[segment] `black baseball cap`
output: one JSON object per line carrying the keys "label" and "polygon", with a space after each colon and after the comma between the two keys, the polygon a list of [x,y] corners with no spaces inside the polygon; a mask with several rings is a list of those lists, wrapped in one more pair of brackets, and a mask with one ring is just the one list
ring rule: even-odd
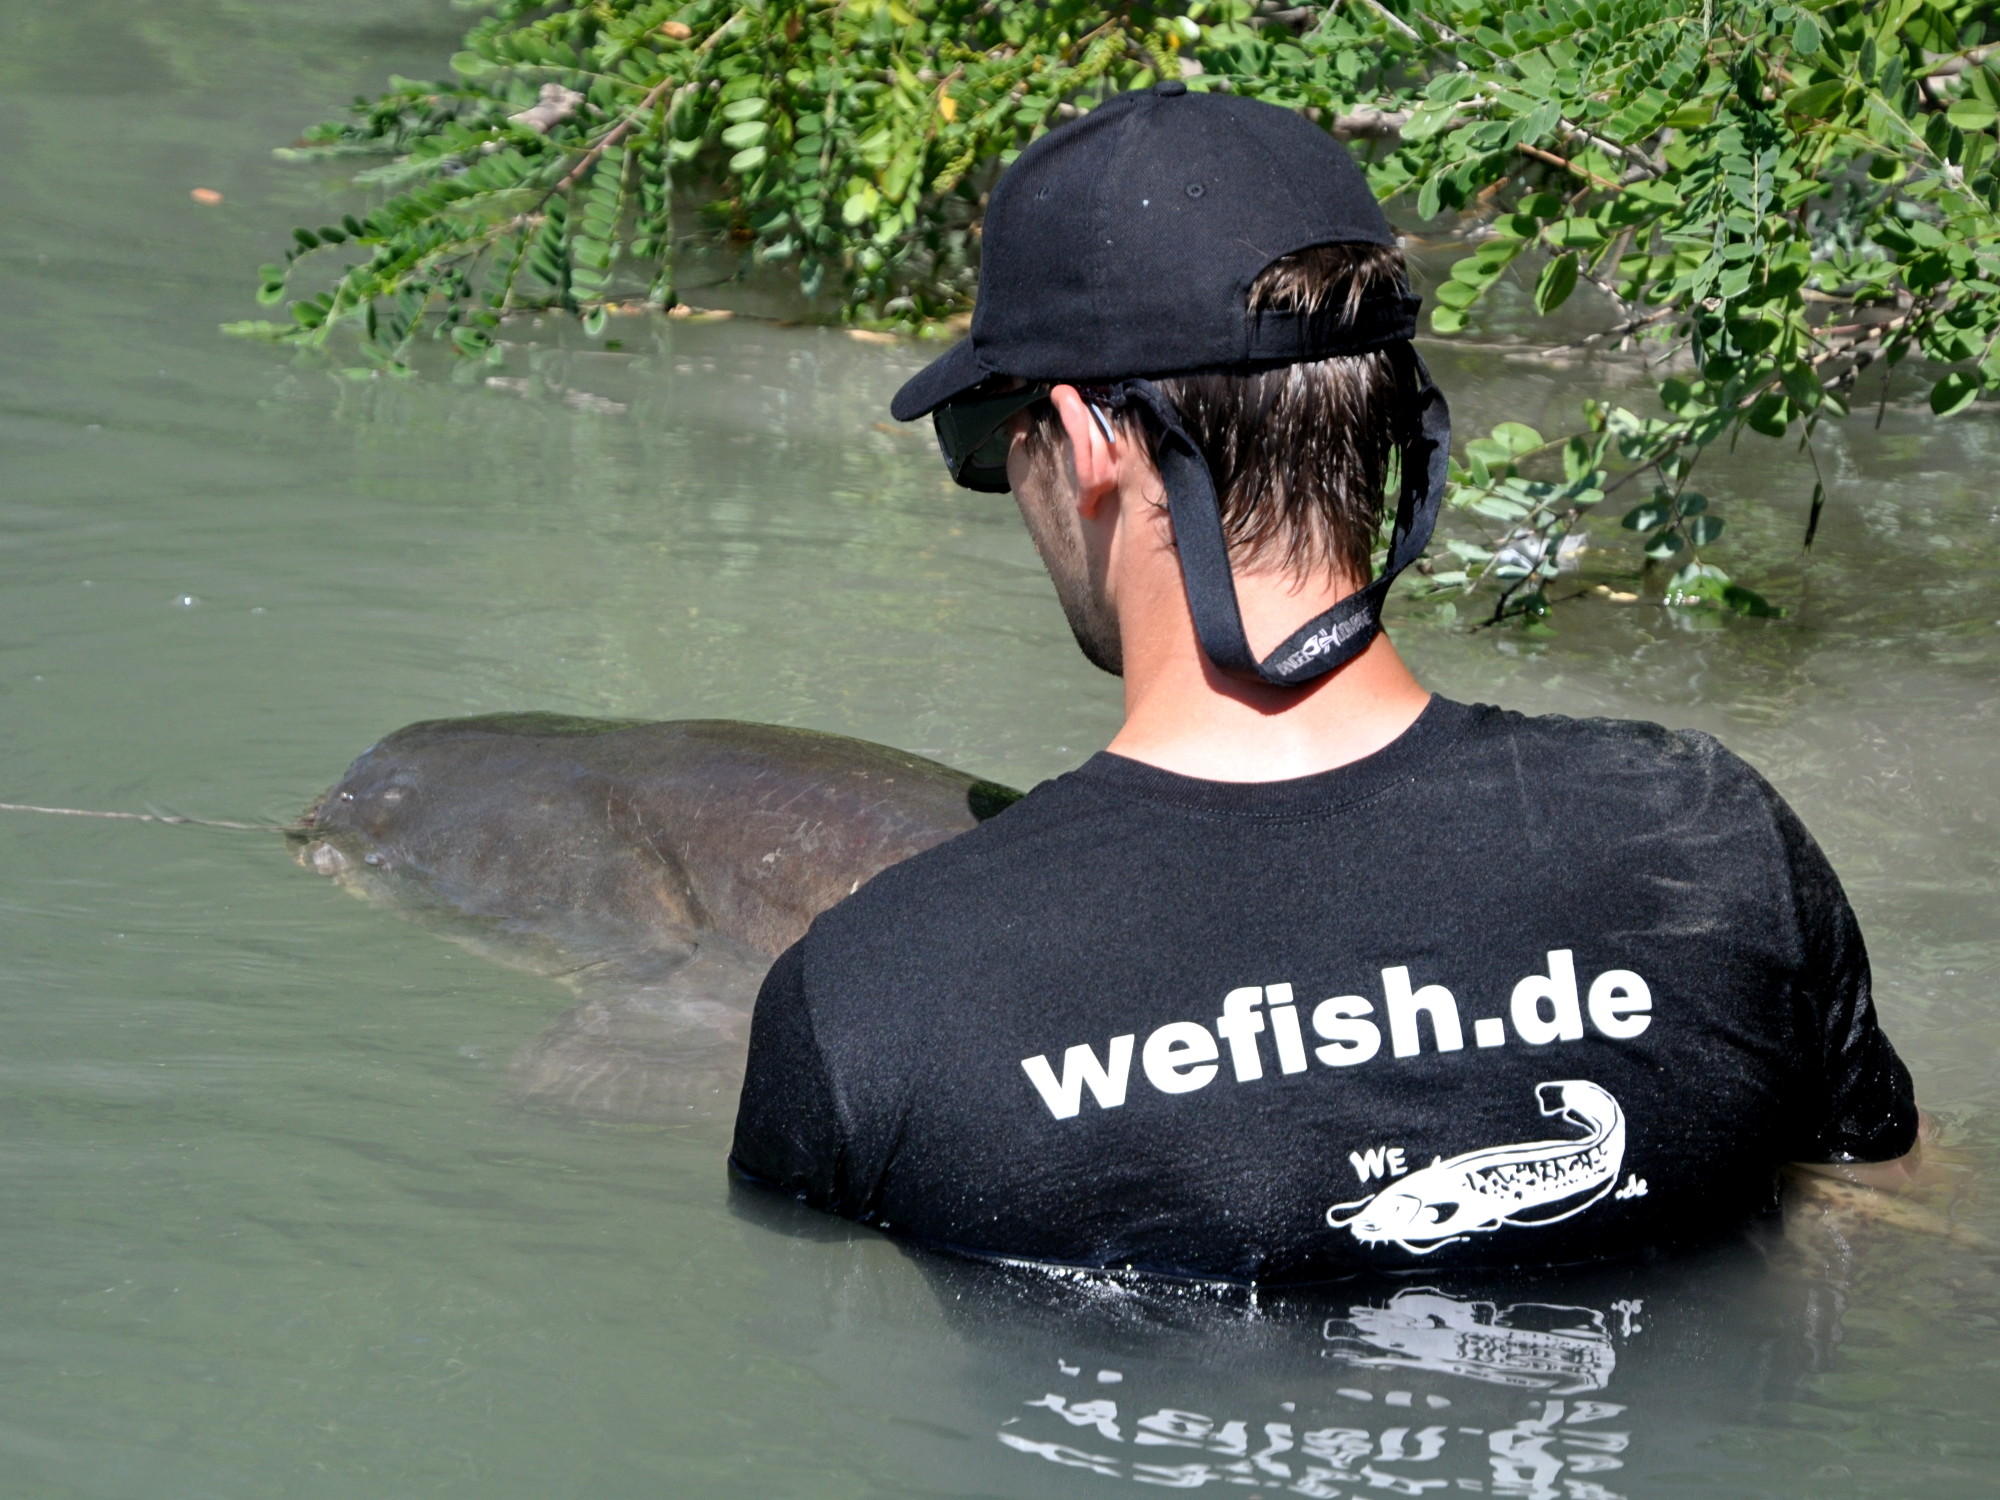
{"label": "black baseball cap", "polygon": [[1192,612],[1204,650],[1223,671],[1279,685],[1302,685],[1358,654],[1379,627],[1380,605],[1394,576],[1423,553],[1442,496],[1449,440],[1448,411],[1420,361],[1420,432],[1402,445],[1403,482],[1388,567],[1374,582],[1303,627],[1260,663],[1245,644],[1210,474],[1152,378],[1209,370],[1251,370],[1378,349],[1411,339],[1420,302],[1404,288],[1366,298],[1350,317],[1343,298],[1310,314],[1248,308],[1250,286],[1274,260],[1326,243],[1394,245],[1394,235],[1358,165],[1331,135],[1291,110],[1226,94],[1193,92],[1171,79],[1146,90],[1117,95],[1028,145],[995,187],[984,218],[979,291],[969,337],[907,381],[892,401],[892,415],[907,422],[947,407],[997,376],[1108,386],[1147,420],[1168,497]]}

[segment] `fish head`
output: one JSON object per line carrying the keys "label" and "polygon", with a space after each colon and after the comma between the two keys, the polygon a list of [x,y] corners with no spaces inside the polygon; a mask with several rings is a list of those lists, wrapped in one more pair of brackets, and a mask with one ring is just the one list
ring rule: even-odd
{"label": "fish head", "polygon": [[1429,1168],[1417,1172],[1382,1190],[1346,1225],[1363,1243],[1396,1243],[1433,1246],[1494,1225],[1497,1216],[1461,1173]]}

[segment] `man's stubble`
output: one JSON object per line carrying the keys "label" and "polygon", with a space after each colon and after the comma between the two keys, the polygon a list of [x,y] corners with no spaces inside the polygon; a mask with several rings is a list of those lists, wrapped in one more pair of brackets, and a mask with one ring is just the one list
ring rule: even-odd
{"label": "man's stubble", "polygon": [[1118,620],[1093,570],[1074,503],[1072,481],[1070,497],[1052,497],[1046,492],[1063,487],[1053,484],[1028,484],[1014,496],[1034,545],[1054,585],[1061,607],[1082,655],[1095,666],[1113,676],[1122,676],[1122,644]]}

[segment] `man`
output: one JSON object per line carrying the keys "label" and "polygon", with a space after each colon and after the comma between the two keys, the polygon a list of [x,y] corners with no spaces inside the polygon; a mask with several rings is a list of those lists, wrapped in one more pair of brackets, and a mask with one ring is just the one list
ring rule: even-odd
{"label": "man", "polygon": [[[1374,1266],[1575,1260],[1712,1235],[1770,1207],[1783,1162],[1907,1164],[1918,1126],[1907,1073],[1876,1025],[1862,940],[1832,870],[1776,792],[1709,737],[1634,723],[1535,718],[1433,698],[1378,629],[1388,582],[1423,550],[1443,486],[1445,406],[1409,343],[1415,313],[1388,225],[1341,147],[1287,111],[1170,84],[1113,99],[1027,148],[992,195],[973,335],[904,387],[895,415],[931,414],[959,482],[1013,491],[1083,651],[1125,681],[1126,721],[1108,750],[961,838],[886,872],[819,921],[773,968],[758,1003],[733,1157],[737,1170],[830,1211],[974,1254],[1253,1281],[1308,1279]],[[1392,454],[1401,476],[1387,568],[1368,579]]]}

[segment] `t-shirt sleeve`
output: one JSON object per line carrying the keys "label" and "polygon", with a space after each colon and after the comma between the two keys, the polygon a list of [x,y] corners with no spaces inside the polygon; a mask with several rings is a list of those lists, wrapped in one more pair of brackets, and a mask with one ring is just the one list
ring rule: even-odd
{"label": "t-shirt sleeve", "polygon": [[1857,920],[1830,863],[1795,815],[1771,792],[1790,865],[1792,894],[1805,956],[1797,993],[1806,1056],[1802,1058],[1803,1096],[1791,1159],[1811,1163],[1887,1161],[1904,1155],[1915,1146],[1918,1124],[1911,1076],[1880,1027],[1872,998],[1869,961]]}
{"label": "t-shirt sleeve", "polygon": [[785,951],[769,970],[754,1008],[748,1059],[730,1159],[732,1167],[744,1176],[788,1193],[816,1207],[839,1209],[838,1192],[845,1156],[844,1137],[827,1068],[813,1030],[806,990],[802,941]]}

